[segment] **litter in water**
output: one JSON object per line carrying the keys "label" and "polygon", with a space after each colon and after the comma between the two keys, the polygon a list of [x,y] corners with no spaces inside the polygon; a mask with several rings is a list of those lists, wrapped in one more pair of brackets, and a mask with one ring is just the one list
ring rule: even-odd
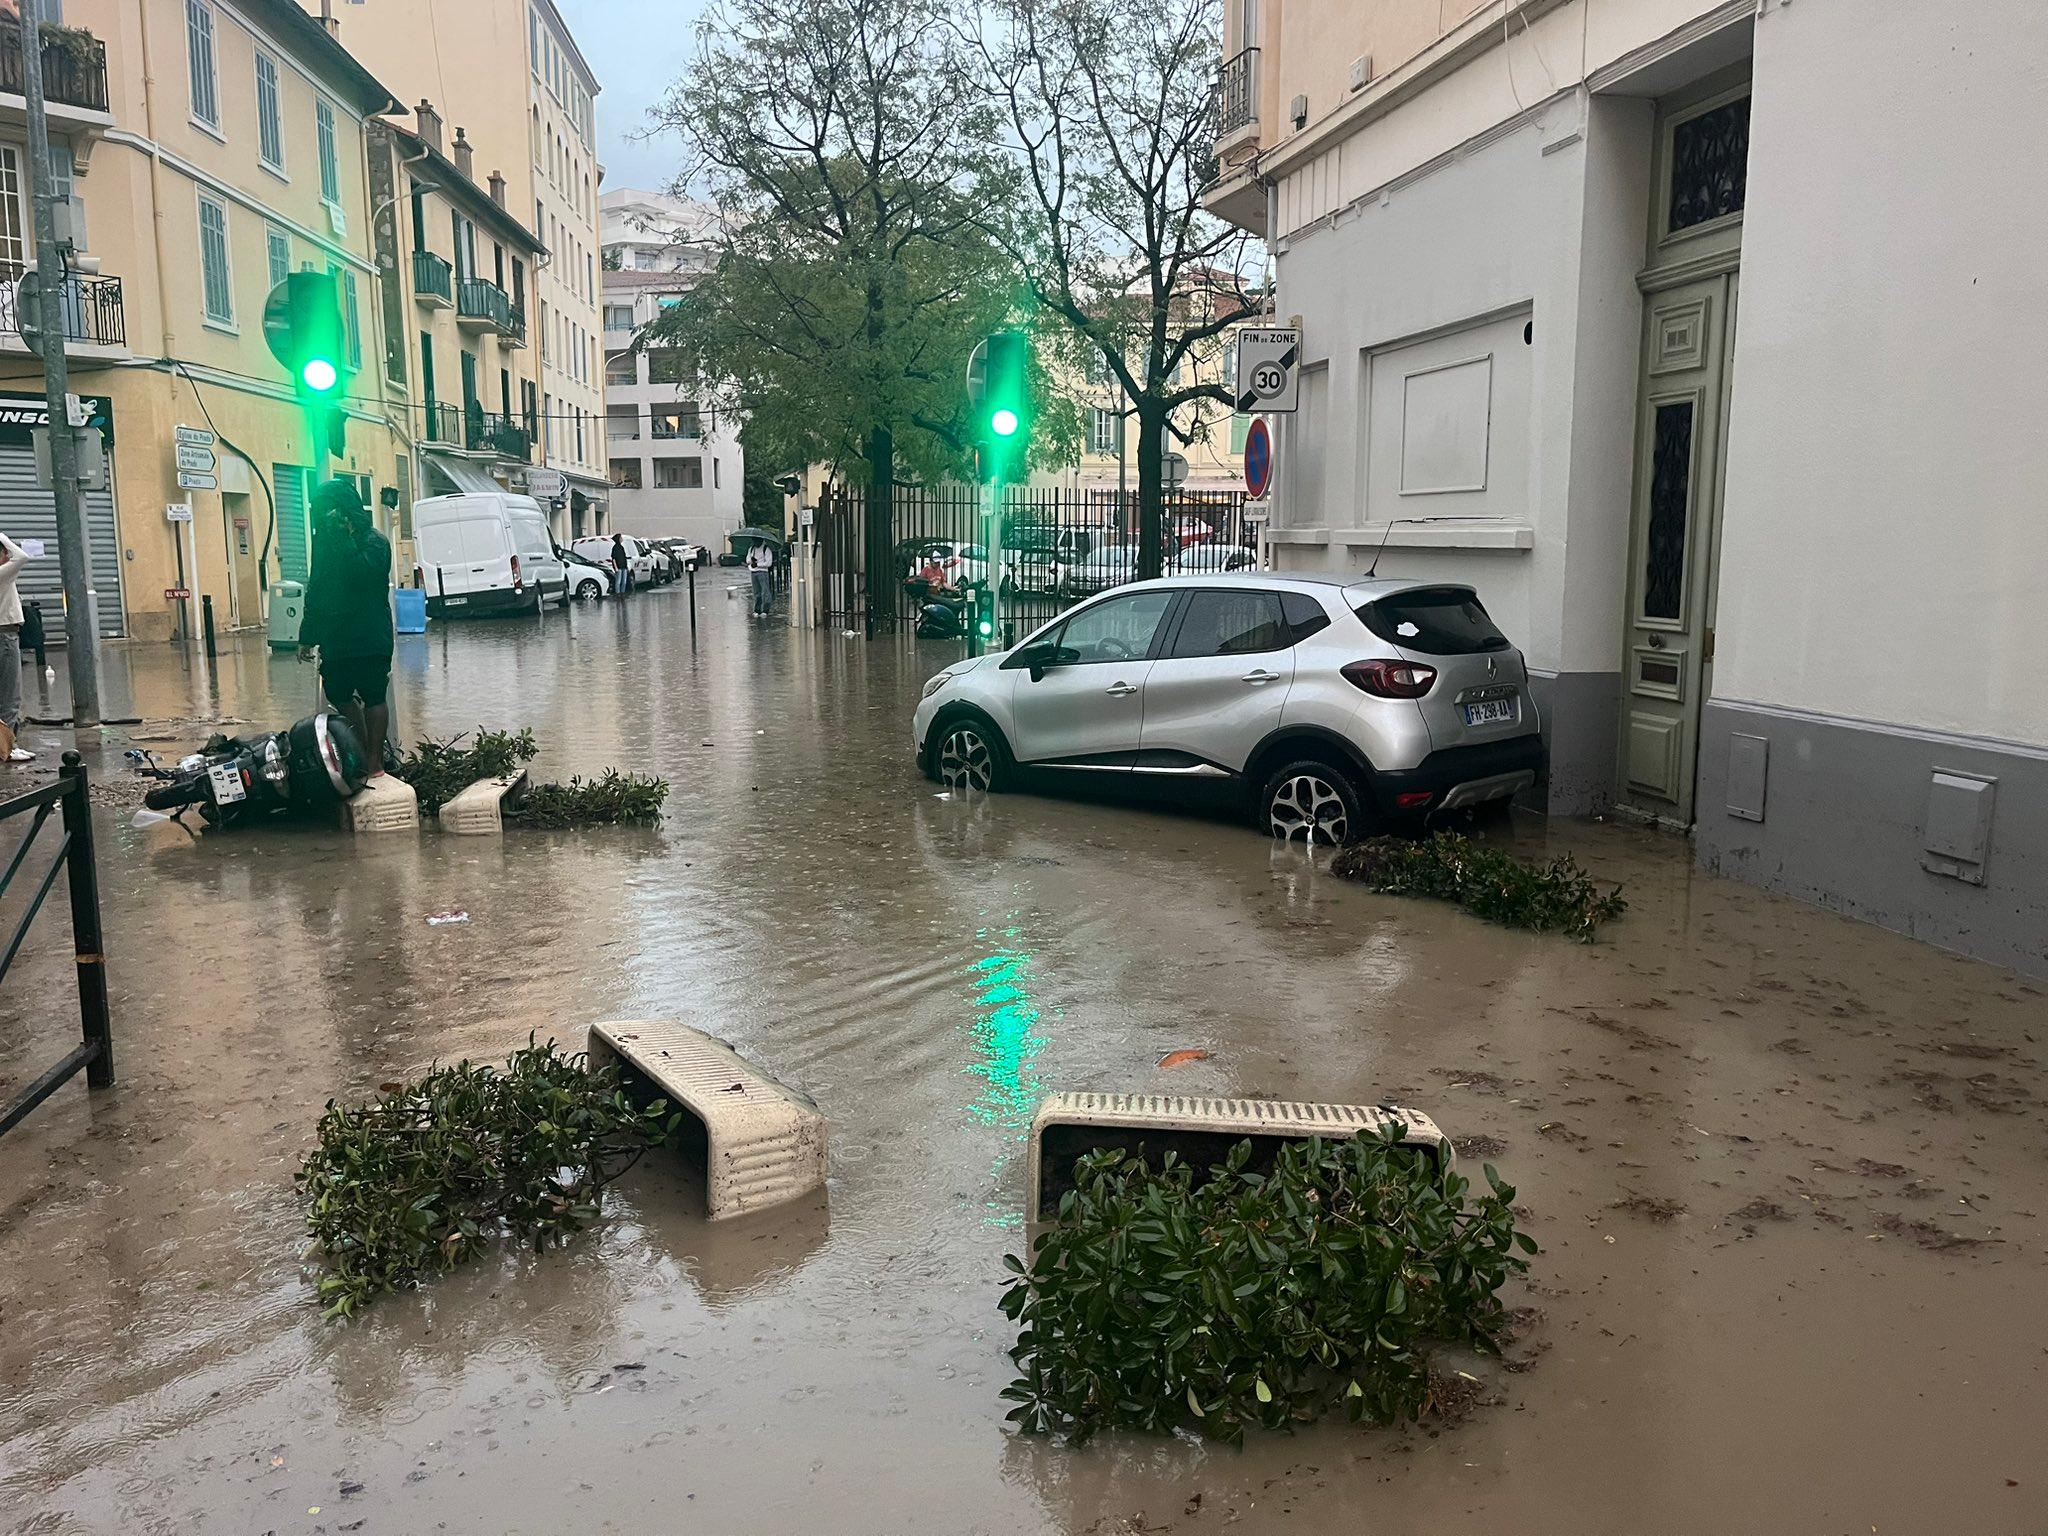
{"label": "litter in water", "polygon": [[466,924],[471,920],[467,911],[458,909],[428,915],[426,919],[429,926],[436,926],[454,924]]}

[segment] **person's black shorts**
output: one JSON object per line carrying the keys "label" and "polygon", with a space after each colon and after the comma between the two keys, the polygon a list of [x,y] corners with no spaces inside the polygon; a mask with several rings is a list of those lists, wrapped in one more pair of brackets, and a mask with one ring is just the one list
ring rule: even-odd
{"label": "person's black shorts", "polygon": [[367,708],[381,706],[386,702],[391,664],[390,656],[338,657],[330,658],[322,656],[320,673],[324,690],[332,706],[344,710],[358,701]]}

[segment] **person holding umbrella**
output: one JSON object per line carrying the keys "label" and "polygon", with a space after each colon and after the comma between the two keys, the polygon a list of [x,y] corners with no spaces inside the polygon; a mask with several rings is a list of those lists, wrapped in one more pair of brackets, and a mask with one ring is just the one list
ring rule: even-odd
{"label": "person holding umbrella", "polygon": [[745,561],[752,583],[753,617],[768,617],[772,608],[775,559],[775,551],[766,539],[757,537],[751,541]]}

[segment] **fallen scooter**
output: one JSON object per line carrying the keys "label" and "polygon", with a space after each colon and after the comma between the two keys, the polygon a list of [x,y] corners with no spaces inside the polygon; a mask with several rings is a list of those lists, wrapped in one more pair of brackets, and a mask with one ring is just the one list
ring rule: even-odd
{"label": "fallen scooter", "polygon": [[303,718],[284,731],[240,737],[217,735],[198,751],[166,770],[145,750],[130,751],[141,775],[160,781],[143,796],[148,809],[175,814],[196,805],[207,824],[226,827],[243,820],[326,812],[357,793],[367,780],[371,767],[356,735],[342,715],[319,712]]}

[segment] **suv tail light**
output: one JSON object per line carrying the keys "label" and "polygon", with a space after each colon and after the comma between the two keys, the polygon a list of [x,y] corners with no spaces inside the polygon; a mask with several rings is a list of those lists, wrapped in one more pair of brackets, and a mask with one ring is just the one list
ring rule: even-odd
{"label": "suv tail light", "polygon": [[514,588],[518,589],[523,586],[523,582],[519,557],[515,554],[510,557],[510,572]]}
{"label": "suv tail light", "polygon": [[1398,699],[1418,699],[1426,695],[1433,686],[1437,675],[1436,669],[1426,664],[1402,660],[1358,660],[1341,668],[1342,675],[1355,686],[1373,696]]}

